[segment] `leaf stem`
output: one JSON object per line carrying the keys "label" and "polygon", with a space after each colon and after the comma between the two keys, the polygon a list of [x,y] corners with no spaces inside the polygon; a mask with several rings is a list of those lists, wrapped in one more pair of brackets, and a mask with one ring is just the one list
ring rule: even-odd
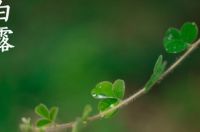
{"label": "leaf stem", "polygon": [[[114,110],[121,108],[122,108],[127,105],[131,103],[135,100],[140,97],[146,93],[145,91],[145,87],[144,87],[138,91],[122,101],[122,102],[108,110],[103,112],[90,117],[89,117],[87,121],[90,122],[100,119],[105,115],[113,111]],[[162,80],[173,71],[174,71],[175,68],[179,65],[180,65],[181,62],[187,57],[196,49],[197,49],[200,44],[200,39],[199,39],[194,43],[193,43],[183,55],[178,58],[180,59],[178,59],[163,73],[156,83],[160,82]],[[75,122],[74,120],[73,122],[71,122],[63,124],[58,124],[52,127],[49,127],[47,128],[47,132],[53,132],[53,130],[62,129],[72,128],[74,126]]]}

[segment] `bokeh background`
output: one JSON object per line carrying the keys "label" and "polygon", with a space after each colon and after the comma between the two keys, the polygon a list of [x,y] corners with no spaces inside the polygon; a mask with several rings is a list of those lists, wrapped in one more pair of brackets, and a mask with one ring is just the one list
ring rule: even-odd
{"label": "bokeh background", "polygon": [[[200,0],[151,0],[142,0],[138,1],[134,0],[103,0],[99,1],[91,0],[9,0],[3,1],[3,5],[8,4],[11,6],[10,18],[7,23],[1,22],[1,26],[7,26],[15,32],[10,37],[10,43],[17,46],[8,52],[0,53],[0,132],[18,132],[21,117],[32,117],[33,121],[37,118],[33,110],[36,105],[40,103],[44,103],[48,106],[57,106],[60,108],[58,121],[59,123],[71,121],[81,114],[83,107],[89,103],[94,107],[93,115],[96,111],[97,101],[90,96],[90,91],[98,82],[106,80],[111,81],[120,78],[126,80],[126,97],[130,95],[143,86],[151,74],[155,61],[160,54],[163,54],[169,65],[178,58],[181,54],[173,55],[165,53],[162,43],[163,35],[169,26],[180,27],[185,21],[193,21],[200,25],[199,9],[200,5]],[[199,59],[200,53],[200,49],[197,50],[160,84],[155,86],[155,88],[149,93],[123,109],[114,119],[101,120],[89,124],[83,132],[200,132],[200,63]]]}

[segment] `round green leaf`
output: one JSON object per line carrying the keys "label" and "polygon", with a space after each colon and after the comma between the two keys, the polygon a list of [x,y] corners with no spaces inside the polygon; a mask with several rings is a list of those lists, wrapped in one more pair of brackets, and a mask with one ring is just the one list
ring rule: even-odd
{"label": "round green leaf", "polygon": [[50,124],[52,122],[50,120],[46,119],[42,119],[38,120],[36,124],[38,128],[39,127],[43,127]]}
{"label": "round green leaf", "polygon": [[[98,105],[98,110],[101,112],[105,111],[117,105],[117,103],[118,105],[120,101],[117,99],[106,99],[101,101],[100,101]],[[105,118],[109,118],[113,116],[117,111],[118,110],[115,110],[111,112],[106,115],[104,115]]]}
{"label": "round green leaf", "polygon": [[113,83],[113,91],[115,95],[117,98],[122,99],[124,97],[125,89],[125,82],[122,80],[119,79],[117,80]]}
{"label": "round green leaf", "polygon": [[163,42],[168,41],[176,39],[181,39],[181,34],[179,30],[175,28],[169,28],[165,34],[164,40],[165,41]]}
{"label": "round green leaf", "polygon": [[187,43],[186,43],[182,40],[178,40],[174,39],[176,40],[169,40],[164,42],[164,46],[166,51],[169,53],[179,53],[183,51],[188,47]]}
{"label": "round green leaf", "polygon": [[99,99],[113,98],[115,96],[112,89],[112,83],[107,81],[102,81],[104,82],[100,82],[99,85],[98,83],[94,89],[92,89],[91,94],[94,98]]}
{"label": "round green leaf", "polygon": [[184,42],[186,42],[190,44],[195,41],[198,35],[198,29],[197,25],[193,22],[193,23],[188,22],[184,24],[181,28],[181,36]]}
{"label": "round green leaf", "polygon": [[47,107],[43,104],[39,104],[39,105],[35,107],[35,113],[44,118],[45,118],[49,119],[49,115],[50,117],[49,112],[49,111]]}

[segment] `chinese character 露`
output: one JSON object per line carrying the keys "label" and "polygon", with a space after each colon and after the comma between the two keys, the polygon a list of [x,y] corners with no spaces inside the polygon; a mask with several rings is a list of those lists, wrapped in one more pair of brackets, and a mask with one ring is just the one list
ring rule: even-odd
{"label": "chinese character \u9732", "polygon": [[9,38],[8,35],[8,34],[12,34],[13,32],[12,31],[7,28],[9,27],[0,27],[0,48],[2,52],[10,50],[8,49],[10,48],[14,48],[14,46],[8,43]]}
{"label": "chinese character \u9732", "polygon": [[[10,7],[9,5],[4,5],[4,6],[0,6],[0,16],[0,20],[5,20],[3,21],[7,22],[9,17]],[[1,5],[2,1],[3,0],[0,0],[0,5]]]}

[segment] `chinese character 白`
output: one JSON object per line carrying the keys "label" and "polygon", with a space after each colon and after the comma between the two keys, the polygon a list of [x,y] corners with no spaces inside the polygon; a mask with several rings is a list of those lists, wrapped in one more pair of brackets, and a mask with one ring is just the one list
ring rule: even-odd
{"label": "chinese character \u767d", "polygon": [[[9,5],[5,5],[5,6],[0,6],[0,16],[0,20],[5,20],[3,21],[7,22],[9,17],[10,7]],[[0,0],[0,5],[1,5],[2,1],[3,0]]]}
{"label": "chinese character \u767d", "polygon": [[7,28],[9,27],[0,27],[0,48],[2,52],[10,50],[8,49],[10,48],[14,48],[14,46],[8,43],[9,38],[8,35],[8,34],[12,34],[13,32],[12,31]]}

